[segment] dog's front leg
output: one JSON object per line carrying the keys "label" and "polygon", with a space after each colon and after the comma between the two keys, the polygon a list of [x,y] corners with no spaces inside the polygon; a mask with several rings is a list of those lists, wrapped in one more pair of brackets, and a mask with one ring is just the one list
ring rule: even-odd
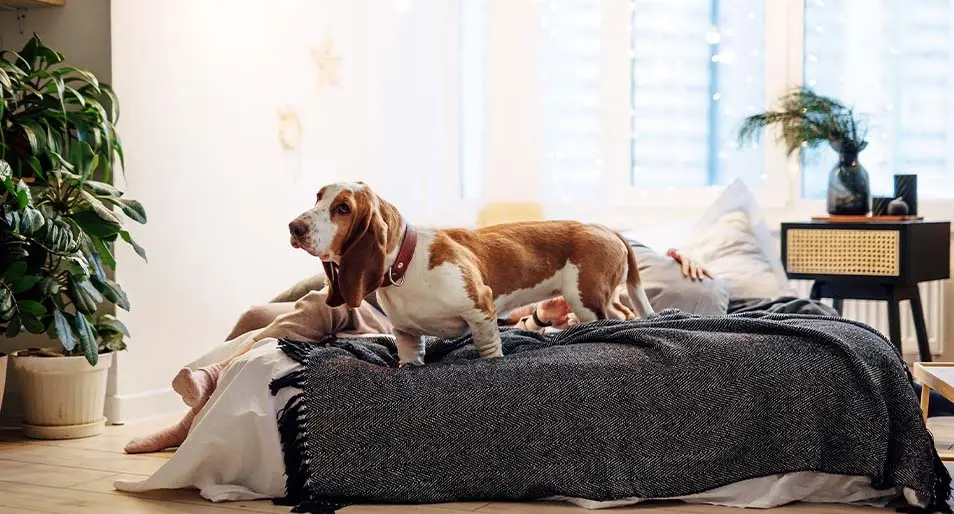
{"label": "dog's front leg", "polygon": [[399,330],[395,330],[396,344],[398,352],[399,362],[399,366],[412,365],[423,366],[424,362],[425,349],[423,341],[420,336],[415,336]]}

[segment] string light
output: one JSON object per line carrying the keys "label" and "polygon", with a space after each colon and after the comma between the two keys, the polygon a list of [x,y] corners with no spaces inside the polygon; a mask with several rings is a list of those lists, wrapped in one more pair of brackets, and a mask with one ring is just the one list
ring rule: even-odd
{"label": "string light", "polygon": [[711,26],[708,30],[705,35],[705,41],[710,45],[716,45],[720,43],[721,39],[721,35],[718,30],[716,26]]}

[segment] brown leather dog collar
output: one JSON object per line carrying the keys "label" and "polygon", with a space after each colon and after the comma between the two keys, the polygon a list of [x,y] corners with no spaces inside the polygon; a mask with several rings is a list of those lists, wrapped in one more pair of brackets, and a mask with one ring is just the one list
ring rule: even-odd
{"label": "brown leather dog collar", "polygon": [[387,287],[393,285],[399,287],[403,284],[404,277],[415,250],[417,239],[417,231],[411,224],[405,224],[405,232],[402,243],[395,261],[387,270],[383,281],[381,287]]}

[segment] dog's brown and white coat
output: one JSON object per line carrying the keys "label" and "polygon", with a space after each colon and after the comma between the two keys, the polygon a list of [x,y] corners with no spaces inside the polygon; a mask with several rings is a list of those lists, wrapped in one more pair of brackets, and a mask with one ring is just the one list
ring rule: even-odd
{"label": "dog's brown and white coat", "polygon": [[474,230],[419,228],[408,226],[396,208],[375,194],[367,185],[360,182],[331,184],[319,190],[316,205],[290,223],[292,245],[322,259],[329,280],[328,305],[358,307],[365,296],[377,290],[378,301],[393,324],[401,364],[423,364],[424,351],[421,335],[454,338],[471,331],[481,357],[501,356],[501,344],[497,321],[498,314],[561,294],[581,322],[604,318],[617,319],[644,316],[653,312],[640,282],[635,255],[628,243],[617,233],[603,226],[569,221],[522,222],[497,225]]}

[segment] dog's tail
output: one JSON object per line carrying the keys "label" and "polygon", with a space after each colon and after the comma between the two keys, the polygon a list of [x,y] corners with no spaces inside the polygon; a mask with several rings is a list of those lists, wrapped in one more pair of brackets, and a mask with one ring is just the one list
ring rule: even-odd
{"label": "dog's tail", "polygon": [[635,252],[632,246],[622,235],[616,232],[617,237],[621,240],[625,247],[627,252],[628,267],[625,281],[628,294],[632,304],[632,309],[637,316],[643,318],[655,313],[649,301],[644,288],[641,283]]}

